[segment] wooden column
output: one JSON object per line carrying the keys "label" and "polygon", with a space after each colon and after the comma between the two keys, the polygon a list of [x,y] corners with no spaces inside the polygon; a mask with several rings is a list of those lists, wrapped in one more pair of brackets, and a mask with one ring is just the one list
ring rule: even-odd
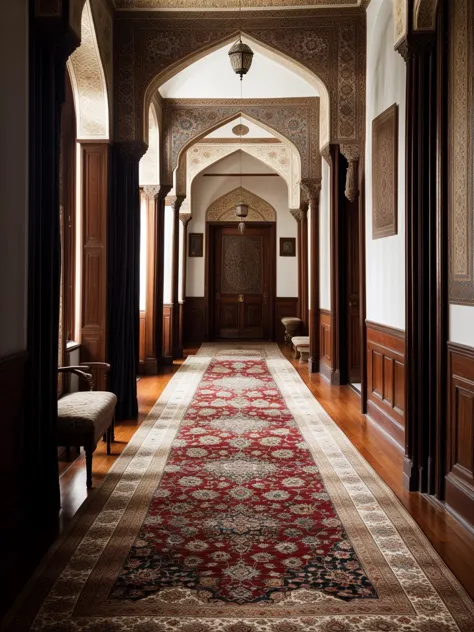
{"label": "wooden column", "polygon": [[146,145],[141,141],[115,143],[113,150],[113,204],[108,223],[108,325],[108,357],[111,367],[108,383],[109,387],[117,396],[116,416],[118,420],[138,417],[138,409],[136,379],[139,357],[139,312],[140,214],[139,162],[146,149]]}
{"label": "wooden column", "polygon": [[299,209],[293,209],[290,211],[298,224],[297,242],[298,246],[298,307],[299,317],[302,321],[302,334],[306,333],[308,324],[308,246],[307,221],[308,201],[302,201]]}
{"label": "wooden column", "polygon": [[[81,141],[82,183],[82,271],[81,345],[81,361],[106,362],[106,330],[107,318],[106,309],[107,287],[107,224],[109,197],[109,170],[110,148],[108,141],[101,142],[93,141]],[[94,378],[98,389],[106,390],[104,371],[98,371]]]}
{"label": "wooden column", "polygon": [[187,244],[188,224],[192,217],[190,213],[180,213],[179,218],[183,226],[183,238],[181,254],[182,294],[179,303],[179,340],[178,345],[179,357],[183,357],[183,337],[184,313],[186,298],[186,288],[187,266]]}
{"label": "wooden column", "polygon": [[[146,200],[147,206],[147,243],[146,247],[147,251],[146,268],[146,299],[145,316],[144,339],[144,360],[143,373],[150,375],[154,375],[158,373],[159,361],[161,354],[157,356],[156,331],[156,282],[158,250],[157,243],[158,234],[159,212],[157,199],[160,189],[160,185],[147,185],[142,187],[142,192]],[[159,313],[161,316],[162,310]]]}
{"label": "wooden column", "polygon": [[321,180],[315,180],[311,181],[307,180],[301,182],[301,187],[308,199],[311,222],[310,247],[311,283],[311,302],[309,314],[308,331],[310,342],[310,350],[308,364],[309,372],[314,373],[319,372],[320,354],[320,299],[319,295],[320,291],[320,277],[319,236],[320,230],[319,208],[321,185]]}
{"label": "wooden column", "polygon": [[[446,287],[446,222],[444,196],[446,151],[445,138],[444,102],[446,98],[443,62],[445,41],[443,35],[437,39],[435,32],[415,33],[411,30],[411,13],[409,34],[398,49],[407,63],[406,88],[406,203],[406,336],[405,341],[406,375],[404,484],[407,489],[432,494],[442,499],[444,495],[444,453],[445,449],[447,300]],[[438,30],[443,19],[441,3],[438,18]]]}
{"label": "wooden column", "polygon": [[155,207],[156,225],[155,242],[155,266],[154,270],[155,290],[154,310],[155,314],[155,353],[160,365],[167,364],[165,357],[165,348],[164,339],[165,335],[164,322],[164,307],[163,302],[164,280],[164,239],[165,201],[168,194],[171,189],[171,185],[160,185],[158,193],[154,195]]}

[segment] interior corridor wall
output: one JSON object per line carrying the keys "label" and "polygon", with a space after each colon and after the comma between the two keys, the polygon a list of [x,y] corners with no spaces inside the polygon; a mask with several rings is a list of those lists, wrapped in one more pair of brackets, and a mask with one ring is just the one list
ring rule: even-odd
{"label": "interior corridor wall", "polygon": [[28,204],[28,0],[3,0],[2,5],[2,17],[0,21],[0,74],[4,88],[0,102],[0,136],[2,140],[2,153],[4,158],[0,172],[0,306],[0,358],[26,349],[27,285]]}
{"label": "interior corridor wall", "polygon": [[[367,10],[367,92],[366,115],[366,177],[365,181],[366,215],[366,240],[367,320],[398,328],[405,329],[405,135],[406,65],[400,54],[393,49],[394,29],[392,0],[372,0]],[[394,103],[398,104],[398,235],[372,240],[372,120]]]}
{"label": "interior corridor wall", "polygon": [[[218,198],[240,186],[240,178],[236,176],[206,176],[205,173],[234,174],[276,174],[272,169],[257,159],[242,152],[242,164],[240,160],[240,154],[237,152],[213,164],[196,177],[192,186],[192,218],[188,225],[188,233],[204,233],[204,254],[206,249],[205,238],[206,228],[205,217],[208,206]],[[297,237],[297,223],[290,213],[288,206],[288,191],[286,182],[279,175],[247,175],[242,177],[242,186],[270,203],[277,211],[277,255],[276,259],[277,287],[276,297],[298,297],[297,277],[297,257],[279,257],[279,237]],[[187,270],[186,296],[195,297],[204,297],[205,269],[205,258],[188,257]]]}

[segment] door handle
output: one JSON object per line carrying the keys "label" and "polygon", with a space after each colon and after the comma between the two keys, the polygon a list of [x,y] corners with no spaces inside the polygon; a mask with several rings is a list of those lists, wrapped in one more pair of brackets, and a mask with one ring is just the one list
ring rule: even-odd
{"label": "door handle", "polygon": [[243,294],[239,294],[238,301],[238,302],[243,303],[244,301],[244,296]]}

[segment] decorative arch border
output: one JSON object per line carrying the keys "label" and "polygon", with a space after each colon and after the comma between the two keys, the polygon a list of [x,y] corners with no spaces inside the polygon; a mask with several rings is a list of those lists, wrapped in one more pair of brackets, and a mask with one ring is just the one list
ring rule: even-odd
{"label": "decorative arch border", "polygon": [[104,70],[97,40],[96,32],[92,14],[90,0],[86,0],[82,13],[81,22],[81,44],[72,54],[68,60],[67,67],[70,76],[75,102],[77,122],[77,136],[79,140],[110,139],[110,122],[108,93]]}
{"label": "decorative arch border", "polygon": [[436,23],[438,0],[415,0],[413,23],[415,31],[432,31],[436,30]]}
{"label": "decorative arch border", "polygon": [[319,152],[319,97],[308,98],[268,100],[264,99],[232,100],[164,100],[163,135],[163,157],[162,182],[173,183],[173,170],[185,163],[186,150],[214,130],[243,115],[279,138],[295,147],[301,162],[301,178],[319,178],[321,171],[321,160]]}
{"label": "decorative arch border", "polygon": [[[300,179],[299,166],[294,170],[294,162],[300,163],[298,157],[294,155],[295,150],[288,145],[279,141],[264,143],[243,142],[238,144],[223,141],[222,143],[211,143],[207,142],[197,143],[186,151],[186,186],[185,190],[186,200],[190,209],[192,209],[191,198],[193,180],[208,167],[240,150],[256,158],[277,172],[285,181],[288,187],[288,204],[289,208],[299,207],[300,199]],[[177,195],[181,194],[177,184]]]}
{"label": "decorative arch border", "polygon": [[210,204],[206,212],[206,222],[236,222],[235,209],[236,205],[241,202],[248,204],[249,210],[246,222],[276,222],[277,216],[275,208],[267,201],[243,187],[237,187],[237,188],[223,195]]}
{"label": "decorative arch border", "polygon": [[[310,10],[291,11],[291,21],[288,12],[273,12],[262,22],[261,11],[245,11],[243,15],[244,35],[278,57],[279,62],[305,73],[323,86],[322,115],[327,111],[328,131],[322,134],[322,145],[332,142],[362,142],[364,138],[365,112],[365,47],[366,31],[364,12],[350,15],[322,15]],[[116,85],[117,107],[117,139],[125,141],[147,141],[147,119],[149,102],[160,86],[186,66],[234,40],[239,34],[238,16],[233,12],[200,13],[187,12],[185,16],[165,11],[157,15],[152,12],[144,14],[145,19],[121,17],[117,22],[116,33],[118,72]],[[212,15],[212,20],[201,20],[204,14],[208,19]]]}

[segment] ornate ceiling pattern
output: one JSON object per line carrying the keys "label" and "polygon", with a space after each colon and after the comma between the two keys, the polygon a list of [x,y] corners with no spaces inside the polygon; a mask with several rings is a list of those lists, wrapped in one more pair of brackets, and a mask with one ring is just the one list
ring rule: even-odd
{"label": "ornate ceiling pattern", "polygon": [[235,208],[237,204],[243,202],[249,205],[248,215],[245,221],[256,222],[267,221],[276,222],[276,210],[267,201],[255,194],[242,187],[238,187],[214,201],[208,208],[206,212],[206,221],[236,222]]}
{"label": "ornate ceiling pattern", "polygon": [[[330,103],[328,111],[332,142],[356,142],[364,138],[365,115],[364,108],[365,78],[365,17],[362,13],[334,16],[305,11],[293,12],[289,21],[282,13],[266,13],[256,11],[243,16],[242,31],[265,48],[277,55],[279,62],[288,67],[303,69],[326,86]],[[159,86],[190,63],[228,42],[232,42],[239,28],[238,19],[227,12],[217,12],[211,21],[203,17],[208,14],[168,13],[147,14],[146,19],[128,18],[124,12],[116,22],[116,65],[117,141],[146,140],[146,121],[149,103]]]}
{"label": "ornate ceiling pattern", "polygon": [[226,122],[243,114],[248,118],[252,119],[294,145],[298,152],[301,163],[301,178],[319,178],[321,169],[319,150],[319,98],[313,98],[268,100],[264,99],[232,100],[165,100],[163,122],[163,165],[162,176],[164,182],[171,183],[173,172],[177,166],[183,151],[211,131],[220,127]]}
{"label": "ornate ceiling pattern", "polygon": [[[115,0],[116,7],[120,10],[149,10],[178,9],[182,10],[211,9],[239,9],[239,0]],[[293,8],[302,6],[314,8],[343,7],[364,7],[368,4],[368,0],[243,0],[242,4],[242,8],[247,9],[260,9]]]}

